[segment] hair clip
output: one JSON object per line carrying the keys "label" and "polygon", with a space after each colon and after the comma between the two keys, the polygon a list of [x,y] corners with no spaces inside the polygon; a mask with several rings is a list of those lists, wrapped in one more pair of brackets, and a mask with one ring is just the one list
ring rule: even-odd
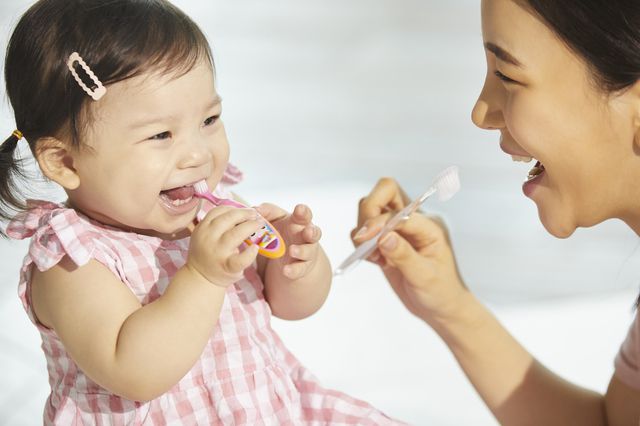
{"label": "hair clip", "polygon": [[[77,52],[73,52],[70,56],[67,62],[67,65],[73,76],[84,91],[93,99],[97,102],[106,93],[106,89],[99,79],[96,76],[79,54]],[[84,83],[77,73],[74,66],[77,61],[87,74],[95,84],[96,87],[92,89]]]}

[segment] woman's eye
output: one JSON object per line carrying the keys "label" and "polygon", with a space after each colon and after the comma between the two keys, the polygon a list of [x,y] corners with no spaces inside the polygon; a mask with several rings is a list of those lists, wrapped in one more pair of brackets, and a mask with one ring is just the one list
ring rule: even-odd
{"label": "woman's eye", "polygon": [[497,69],[494,73],[494,75],[504,82],[508,84],[517,84],[518,82],[508,77],[499,71]]}
{"label": "woman's eye", "polygon": [[149,138],[151,140],[162,140],[169,139],[171,136],[171,132],[167,131],[164,132],[160,133],[159,133]]}
{"label": "woman's eye", "polygon": [[208,118],[204,121],[204,125],[207,126],[214,124],[217,122],[220,117],[220,115],[216,115]]}

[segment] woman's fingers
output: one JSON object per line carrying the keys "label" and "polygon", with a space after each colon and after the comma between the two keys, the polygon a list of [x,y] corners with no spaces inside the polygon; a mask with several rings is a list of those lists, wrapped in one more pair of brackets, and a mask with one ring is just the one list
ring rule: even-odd
{"label": "woman's fingers", "polygon": [[390,213],[383,213],[364,222],[358,228],[354,228],[351,232],[351,237],[354,243],[354,244],[358,245],[374,237],[377,233],[381,231],[385,224],[389,219],[391,215]]}
{"label": "woman's fingers", "polygon": [[388,178],[382,178],[376,184],[368,196],[360,200],[358,216],[358,226],[362,226],[366,221],[388,211],[395,211],[400,210],[406,205],[406,196],[394,179]]}
{"label": "woman's fingers", "polygon": [[385,267],[392,267],[398,269],[407,280],[411,283],[419,283],[424,281],[424,277],[429,276],[429,262],[419,254],[409,242],[396,232],[389,232],[379,243],[379,250],[386,263]]}

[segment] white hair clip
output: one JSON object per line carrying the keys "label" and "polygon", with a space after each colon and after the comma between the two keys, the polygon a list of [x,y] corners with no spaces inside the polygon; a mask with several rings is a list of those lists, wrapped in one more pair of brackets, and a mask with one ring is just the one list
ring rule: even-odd
{"label": "white hair clip", "polygon": [[[67,65],[73,76],[84,91],[93,99],[97,101],[106,94],[106,89],[101,82],[78,53],[74,51],[70,56],[67,62]],[[74,66],[76,62],[80,65],[95,84],[96,87],[92,89],[84,83],[77,73]]]}

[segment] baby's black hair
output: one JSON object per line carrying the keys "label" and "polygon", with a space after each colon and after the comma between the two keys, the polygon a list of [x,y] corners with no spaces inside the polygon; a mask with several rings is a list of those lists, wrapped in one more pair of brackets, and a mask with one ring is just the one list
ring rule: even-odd
{"label": "baby's black hair", "polygon": [[[105,86],[151,71],[181,75],[187,72],[202,59],[213,65],[211,50],[205,36],[195,23],[179,9],[165,0],[40,0],[30,7],[19,21],[9,41],[5,61],[6,91],[15,116],[16,128],[23,134],[35,157],[38,140],[48,137],[65,137],[76,149],[81,143],[81,136],[88,120],[86,105],[93,101],[74,79],[66,63],[72,52],[78,52],[98,78]],[[25,209],[23,184],[24,164],[15,155],[18,137],[12,134],[0,147],[0,220],[7,221],[17,212]],[[84,70],[78,65],[73,68],[90,88],[93,84]]]}

